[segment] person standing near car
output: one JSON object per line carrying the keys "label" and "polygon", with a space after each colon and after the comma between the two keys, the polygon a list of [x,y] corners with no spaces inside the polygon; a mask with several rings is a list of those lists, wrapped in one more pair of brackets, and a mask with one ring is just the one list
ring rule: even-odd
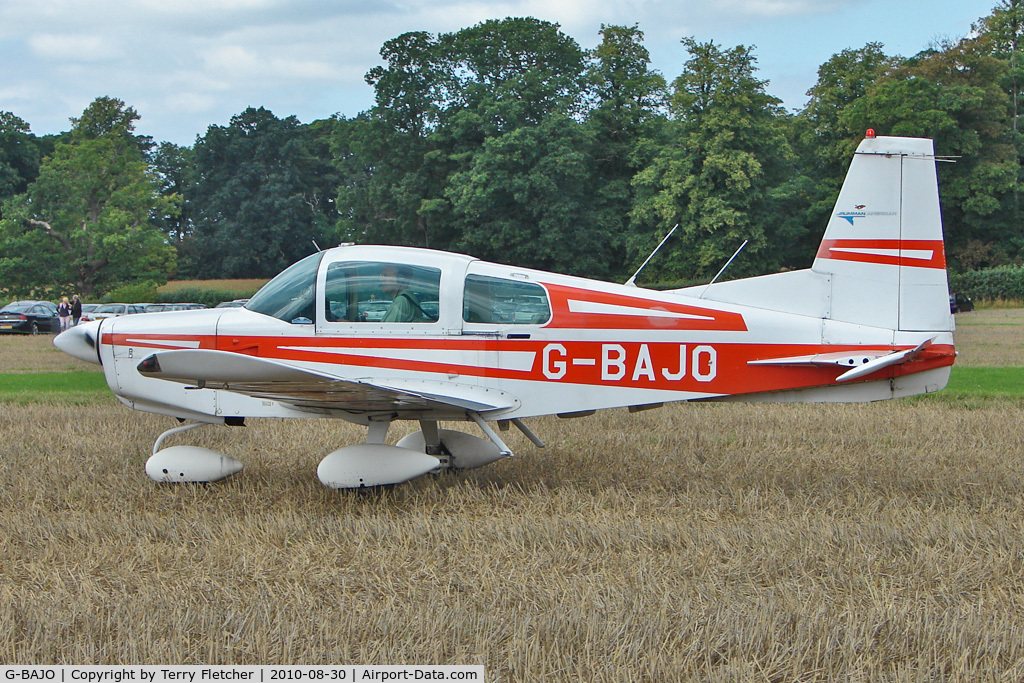
{"label": "person standing near car", "polygon": [[71,319],[71,306],[67,297],[65,296],[57,307],[57,311],[59,319],[59,328],[62,333],[69,328]]}
{"label": "person standing near car", "polygon": [[82,304],[78,295],[76,293],[72,298],[71,308],[72,326],[77,326],[79,323],[82,316]]}

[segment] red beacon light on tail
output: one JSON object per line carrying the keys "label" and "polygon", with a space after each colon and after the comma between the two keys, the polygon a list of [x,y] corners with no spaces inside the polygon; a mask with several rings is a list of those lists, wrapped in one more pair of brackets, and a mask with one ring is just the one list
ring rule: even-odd
{"label": "red beacon light on tail", "polygon": [[875,130],[870,128],[866,130],[866,138],[871,139],[875,138],[876,137]]}

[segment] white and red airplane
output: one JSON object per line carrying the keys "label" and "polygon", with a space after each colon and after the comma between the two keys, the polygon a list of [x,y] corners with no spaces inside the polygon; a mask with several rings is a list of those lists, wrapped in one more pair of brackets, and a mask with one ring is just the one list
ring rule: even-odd
{"label": "white and red airplane", "polygon": [[[214,481],[241,470],[241,462],[230,456],[190,445],[159,449],[166,436],[204,424],[241,425],[245,418],[340,418],[368,426],[367,442],[333,451],[317,467],[322,483],[337,489],[398,483],[440,469],[478,467],[512,454],[492,425],[514,425],[539,447],[543,444],[521,420],[539,415],[576,417],[611,408],[647,409],[674,401],[715,400],[839,402],[872,401],[935,391],[945,387],[955,358],[933,147],[931,140],[875,136],[870,132],[856,152],[812,268],[673,291],[657,291],[485,262],[464,255],[402,247],[342,246],[313,254],[280,273],[243,307],[134,315],[86,323],[57,336],[55,346],[70,355],[102,365],[109,388],[131,408],[191,421],[159,436],[145,470],[156,481]],[[422,429],[391,446],[383,442],[393,420],[418,420]],[[437,427],[439,421],[475,422],[486,438]]]}

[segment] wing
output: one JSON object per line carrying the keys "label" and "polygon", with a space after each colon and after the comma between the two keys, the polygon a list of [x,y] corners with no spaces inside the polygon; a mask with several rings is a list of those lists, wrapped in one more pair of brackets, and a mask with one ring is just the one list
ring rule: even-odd
{"label": "wing", "polygon": [[505,392],[445,381],[418,379],[370,378],[348,379],[274,360],[216,350],[187,349],[158,352],[144,359],[138,366],[139,372],[148,377],[194,385],[198,387],[230,391],[258,398],[278,401],[299,407],[342,410],[359,413],[388,411],[409,412],[424,412],[456,409],[475,412],[483,412],[517,407],[520,401]]}

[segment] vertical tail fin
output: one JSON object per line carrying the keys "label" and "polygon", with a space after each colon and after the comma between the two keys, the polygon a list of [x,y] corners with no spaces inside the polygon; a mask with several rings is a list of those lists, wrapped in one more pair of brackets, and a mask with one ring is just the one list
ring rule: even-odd
{"label": "vertical tail fin", "polygon": [[924,139],[868,136],[857,149],[811,270],[832,279],[829,319],[906,331],[951,331],[954,324],[950,313],[937,180],[932,140]]}

